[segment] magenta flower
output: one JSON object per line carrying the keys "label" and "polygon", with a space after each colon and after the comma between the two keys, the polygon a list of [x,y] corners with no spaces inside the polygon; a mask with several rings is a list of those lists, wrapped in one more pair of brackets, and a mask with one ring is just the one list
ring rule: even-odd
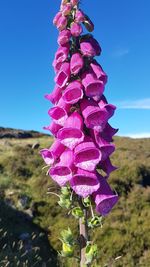
{"label": "magenta flower", "polygon": [[62,13],[60,12],[58,12],[55,16],[53,20],[53,24],[57,27],[58,22],[61,17],[62,17]]}
{"label": "magenta flower", "polygon": [[[101,46],[91,34],[82,34],[83,26],[90,32],[94,30],[94,25],[88,16],[79,9],[79,0],[62,0],[60,10],[52,21],[59,31],[59,35],[57,40],[59,47],[56,52],[53,63],[54,70],[56,74],[55,79],[55,86],[53,92],[45,96],[54,106],[49,109],[48,113],[52,121],[50,125],[44,128],[52,133],[55,137],[54,143],[50,148],[42,149],[40,153],[45,163],[51,166],[49,170],[49,174],[61,187],[69,183],[73,191],[78,195],[84,198],[90,196],[94,199],[97,212],[106,216],[118,200],[118,196],[113,193],[106,180],[116,168],[111,162],[110,157],[115,149],[113,142],[113,137],[118,130],[113,128],[108,122],[114,114],[116,107],[108,102],[104,95],[104,90],[108,78],[101,66],[96,60],[94,56],[100,56],[101,52]],[[97,168],[102,171],[104,178],[97,172]]]}
{"label": "magenta flower", "polygon": [[61,97],[58,102],[57,105],[57,106],[62,108],[69,114],[70,113],[71,105],[71,104],[66,103],[63,98],[64,97]]}
{"label": "magenta flower", "polygon": [[82,76],[82,82],[85,88],[85,92],[86,96],[91,97],[99,96],[98,97],[100,98],[102,95],[104,91],[104,83],[98,79],[96,77],[92,72],[85,72]]}
{"label": "magenta flower", "polygon": [[84,13],[80,10],[77,10],[75,16],[75,20],[77,23],[81,23],[84,22],[85,18],[85,17]]}
{"label": "magenta flower", "polygon": [[71,179],[73,175],[72,171],[74,170],[73,164],[74,162],[74,158],[73,151],[69,149],[67,149],[61,154],[59,163],[58,163],[53,167],[50,168],[49,173],[53,180],[57,182],[60,186],[64,186],[66,183],[67,182]]}
{"label": "magenta flower", "polygon": [[58,131],[63,127],[61,126],[60,125],[53,122],[48,126],[43,127],[43,129],[50,131],[56,138]]}
{"label": "magenta flower", "polygon": [[48,113],[53,120],[53,122],[54,122],[59,125],[64,126],[65,122],[68,117],[66,110],[58,106],[51,108],[48,112]]}
{"label": "magenta flower", "polygon": [[101,169],[105,172],[107,176],[104,178],[108,178],[109,177],[111,172],[115,171],[117,168],[118,167],[113,166],[111,162],[109,156],[105,161],[101,162],[100,165]]}
{"label": "magenta flower", "polygon": [[78,195],[85,198],[87,197],[99,189],[100,185],[99,181],[95,172],[91,172],[80,169],[78,169],[77,174],[76,173],[70,181],[70,184],[72,188],[76,193]]}
{"label": "magenta flower", "polygon": [[67,23],[67,18],[64,16],[60,16],[60,17],[57,22],[56,26],[59,31],[61,31],[65,29],[66,29]]}
{"label": "magenta flower", "polygon": [[61,46],[65,45],[69,43],[71,37],[71,33],[70,30],[66,29],[67,30],[64,30],[59,33],[58,40],[57,41],[60,46]]}
{"label": "magenta flower", "polygon": [[99,44],[95,39],[91,37],[92,38],[89,38],[86,40],[81,41],[80,45],[80,49],[83,55],[85,56],[92,57],[100,55],[101,51],[101,48]]}
{"label": "magenta flower", "polygon": [[81,106],[80,104],[82,115],[83,115],[85,124],[87,128],[91,128],[94,129],[98,131],[102,131],[104,128],[107,122],[108,114],[106,110],[100,108],[97,103],[94,100],[84,99],[81,102]]}
{"label": "magenta flower", "polygon": [[71,116],[67,119],[65,124],[63,128],[58,131],[57,137],[60,141],[63,144],[67,147],[71,149],[72,149],[78,144],[83,141],[84,137],[83,131],[83,120],[81,116],[78,112],[75,112],[71,114]]}
{"label": "magenta flower", "polygon": [[103,132],[101,132],[101,136],[108,142],[113,142],[113,141],[112,137],[118,132],[118,129],[116,129],[112,127],[111,127],[109,123],[108,122],[103,130]]}
{"label": "magenta flower", "polygon": [[67,44],[66,46],[62,46],[58,48],[57,52],[55,53],[55,57],[54,61],[59,62],[57,63],[61,63],[65,61],[66,61],[67,57],[68,58],[69,51],[69,47]]}
{"label": "magenta flower", "polygon": [[76,81],[74,81],[70,83],[66,88],[63,93],[63,96],[62,97],[65,102],[69,104],[74,104],[78,102],[79,100],[83,98],[83,87],[81,83],[82,82]]}
{"label": "magenta flower", "polygon": [[72,36],[77,37],[81,34],[83,30],[81,25],[78,23],[74,22],[71,24],[71,28],[70,28]]}
{"label": "magenta flower", "polygon": [[84,61],[82,56],[80,55],[82,54],[76,53],[72,55],[70,63],[71,73],[75,75],[77,75],[83,67],[84,65]]}
{"label": "magenta flower", "polygon": [[42,157],[47,165],[52,165],[55,161],[55,160],[59,158],[62,153],[64,152],[65,148],[64,144],[63,146],[57,139],[55,141],[49,149],[42,149],[40,152],[40,153],[42,156]]}
{"label": "magenta flower", "polygon": [[65,86],[68,81],[70,77],[70,63],[66,62],[64,63],[63,63],[61,67],[59,72],[58,73],[55,78],[55,81],[58,86],[62,88],[63,87]]}
{"label": "magenta flower", "polygon": [[72,7],[71,3],[66,3],[62,8],[62,15],[65,16],[69,15],[72,9]]}
{"label": "magenta flower", "polygon": [[96,143],[99,147],[102,155],[101,160],[101,161],[105,161],[115,150],[115,148],[114,144],[108,143],[106,140],[102,138],[100,133],[94,130],[93,133],[94,131],[94,138]]}
{"label": "magenta flower", "polygon": [[56,85],[52,93],[51,94],[47,94],[46,93],[45,98],[50,101],[54,104],[56,104],[59,100],[62,94],[62,88],[60,88],[60,87]]}
{"label": "magenta flower", "polygon": [[96,208],[97,212],[104,216],[106,216],[111,210],[116,203],[117,203],[118,199],[118,195],[114,194],[112,191],[105,178],[104,178],[100,175],[99,174],[100,187],[97,192],[96,192],[93,194],[94,200],[96,204]]}
{"label": "magenta flower", "polygon": [[90,138],[85,138],[85,140],[81,143],[76,146],[74,150],[74,154],[75,158],[74,157],[74,162],[76,166],[76,167],[80,168],[84,170],[90,171],[94,171],[96,169],[96,165],[100,162],[102,156],[101,152],[92,141]]}
{"label": "magenta flower", "polygon": [[106,74],[103,70],[101,66],[96,62],[97,63],[93,62],[95,63],[91,63],[90,65],[94,73],[98,79],[100,79],[105,85],[107,82],[107,78],[108,78]]}

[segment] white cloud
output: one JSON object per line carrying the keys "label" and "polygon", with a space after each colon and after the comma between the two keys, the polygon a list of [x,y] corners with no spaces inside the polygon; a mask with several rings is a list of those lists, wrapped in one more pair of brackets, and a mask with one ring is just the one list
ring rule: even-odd
{"label": "white cloud", "polygon": [[143,109],[150,110],[150,98],[146,98],[144,99],[134,100],[124,101],[116,102],[117,107],[121,109]]}
{"label": "white cloud", "polygon": [[137,139],[135,138],[150,138],[150,132],[145,132],[147,133],[134,133],[122,134],[118,136],[120,136],[133,138]]}
{"label": "white cloud", "polygon": [[129,54],[129,49],[127,48],[119,48],[115,50],[112,54],[113,57],[119,58],[124,56],[128,54]]}

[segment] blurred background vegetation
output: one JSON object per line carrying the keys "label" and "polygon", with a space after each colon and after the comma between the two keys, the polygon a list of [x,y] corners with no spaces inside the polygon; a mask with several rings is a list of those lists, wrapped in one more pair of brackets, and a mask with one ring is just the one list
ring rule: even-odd
{"label": "blurred background vegetation", "polygon": [[[26,132],[1,128],[0,131],[0,267],[47,267],[64,266],[62,267],[78,266],[75,260],[62,260],[56,252],[61,250],[61,242],[58,240],[60,231],[69,226],[76,235],[78,229],[77,222],[64,210],[57,205],[58,197],[47,193],[51,191],[59,192],[59,189],[46,174],[47,169],[41,169],[45,165],[39,154],[39,150],[45,147],[49,147],[53,141],[52,137],[32,132]],[[102,228],[90,233],[95,242],[98,244],[99,252],[99,260],[93,267],[115,266],[116,267],[150,267],[150,214],[149,210],[150,198],[150,139],[134,139],[119,137],[115,137],[116,151],[112,157],[112,163],[120,168],[112,174],[109,181],[113,189],[119,193],[120,197],[119,202],[109,215],[104,219]]]}

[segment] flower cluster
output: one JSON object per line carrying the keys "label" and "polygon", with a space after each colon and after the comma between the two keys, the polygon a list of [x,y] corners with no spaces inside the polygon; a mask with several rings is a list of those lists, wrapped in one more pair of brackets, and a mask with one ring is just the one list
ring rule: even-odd
{"label": "flower cluster", "polygon": [[[51,126],[45,127],[48,130],[55,136],[55,140],[51,147],[47,149],[42,149],[41,154],[46,164],[50,166],[49,170],[49,174],[53,180],[57,182],[58,185],[62,187],[69,183],[73,191],[78,195],[84,198],[90,196],[95,202],[97,212],[104,216],[109,212],[116,203],[118,199],[117,195],[113,193],[107,181],[110,173],[116,169],[111,163],[110,156],[115,150],[112,137],[118,131],[111,127],[108,121],[113,115],[116,108],[114,105],[108,103],[103,93],[107,80],[107,76],[100,65],[94,58],[101,54],[101,48],[98,42],[94,39],[92,34],[83,34],[83,25],[89,32],[93,31],[94,26],[91,20],[78,7],[78,0],[63,0],[61,4],[60,10],[56,15],[53,22],[59,31],[58,42],[59,47],[55,55],[53,66],[56,74],[55,79],[55,87],[52,93],[45,96],[55,105],[47,112],[52,120]],[[102,176],[98,170],[102,170],[105,175]]]}

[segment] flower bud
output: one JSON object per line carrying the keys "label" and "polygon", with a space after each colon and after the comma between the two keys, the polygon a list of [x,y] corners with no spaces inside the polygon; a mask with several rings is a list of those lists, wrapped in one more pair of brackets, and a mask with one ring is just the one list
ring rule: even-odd
{"label": "flower bud", "polygon": [[66,29],[67,30],[64,30],[59,33],[58,40],[57,41],[60,46],[62,46],[68,43],[69,43],[70,37],[71,39],[71,34],[70,30]]}
{"label": "flower bud", "polygon": [[56,26],[59,31],[61,31],[65,29],[67,25],[67,18],[63,16],[61,16],[58,20],[57,25]]}
{"label": "flower bud", "polygon": [[69,15],[72,9],[72,7],[71,3],[67,3],[67,4],[63,6],[62,11],[62,15],[65,16]]}
{"label": "flower bud", "polygon": [[88,221],[88,227],[91,228],[95,228],[99,226],[102,226],[102,217],[98,216],[94,216],[93,218]]}
{"label": "flower bud", "polygon": [[82,31],[82,26],[79,24],[75,22],[74,21],[71,25],[71,33],[74,37],[78,37],[82,32],[83,30]]}
{"label": "flower bud", "polygon": [[56,27],[58,22],[58,21],[62,15],[61,11],[60,13],[59,11],[55,16],[53,20],[53,23]]}
{"label": "flower bud", "polygon": [[80,207],[76,207],[72,209],[72,214],[74,217],[78,219],[84,217],[84,215],[83,211]]}
{"label": "flower bud", "polygon": [[84,13],[80,10],[77,10],[76,13],[75,17],[75,21],[78,23],[80,23],[84,22],[85,18],[85,17]]}
{"label": "flower bud", "polygon": [[83,23],[86,28],[89,32],[92,32],[94,29],[94,24],[93,23],[87,15],[85,15],[85,19]]}
{"label": "flower bud", "polygon": [[101,48],[98,42],[92,37],[88,38],[84,40],[81,41],[80,45],[80,49],[83,55],[85,56],[92,57],[100,55],[101,51]]}
{"label": "flower bud", "polygon": [[83,58],[80,53],[76,53],[72,55],[70,64],[71,68],[71,73],[75,75],[77,75],[81,69],[82,69],[84,65],[84,61]]}

